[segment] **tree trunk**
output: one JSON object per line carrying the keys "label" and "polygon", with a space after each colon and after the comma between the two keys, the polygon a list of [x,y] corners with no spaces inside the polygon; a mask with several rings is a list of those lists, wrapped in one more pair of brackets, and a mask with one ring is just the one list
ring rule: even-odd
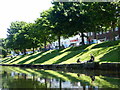
{"label": "tree trunk", "polygon": [[26,55],[26,49],[24,49],[24,55]]}
{"label": "tree trunk", "polygon": [[59,86],[60,90],[62,90],[62,80],[60,78]]}
{"label": "tree trunk", "polygon": [[45,77],[45,86],[47,89],[47,79]]}
{"label": "tree trunk", "polygon": [[118,34],[120,40],[120,27],[118,27]]}
{"label": "tree trunk", "polygon": [[34,46],[33,48],[33,54],[34,52]]}
{"label": "tree trunk", "polygon": [[97,39],[97,36],[95,31],[94,34],[94,39]]}
{"label": "tree trunk", "polygon": [[45,38],[44,45],[45,50],[46,48],[46,40]]}
{"label": "tree trunk", "polygon": [[85,45],[84,38],[84,34],[85,33],[81,32],[82,44],[83,45]]}
{"label": "tree trunk", "polygon": [[116,22],[112,22],[112,27],[113,31],[111,30],[110,30],[112,35],[111,36],[113,41],[115,41],[115,34],[113,33],[115,30],[115,26],[116,28],[115,23]]}
{"label": "tree trunk", "polygon": [[[115,35],[116,34],[112,33],[113,41],[115,41]],[[113,33],[115,30],[115,28],[113,28]]]}
{"label": "tree trunk", "polygon": [[60,43],[60,35],[58,35],[58,40],[59,50],[61,48]]}

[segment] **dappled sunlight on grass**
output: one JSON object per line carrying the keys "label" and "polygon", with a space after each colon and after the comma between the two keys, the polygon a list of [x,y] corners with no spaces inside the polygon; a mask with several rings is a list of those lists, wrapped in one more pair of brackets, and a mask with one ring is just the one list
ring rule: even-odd
{"label": "dappled sunlight on grass", "polygon": [[35,57],[37,58],[30,59],[30,60],[25,62],[24,64],[30,64],[30,63],[35,61],[36,60],[40,58],[44,55],[49,54],[47,53],[51,53],[52,49],[51,51],[48,51],[44,53],[39,56]]}
{"label": "dappled sunlight on grass", "polygon": [[13,59],[10,61],[5,64],[8,64],[12,63],[20,59],[25,57],[23,54],[22,56],[18,56]]}
{"label": "dappled sunlight on grass", "polygon": [[85,50],[89,50],[96,45],[98,44],[92,44],[86,48],[85,49]]}
{"label": "dappled sunlight on grass", "polygon": [[59,52],[62,53],[70,49],[72,47],[67,47],[69,48],[66,48]]}
{"label": "dappled sunlight on grass", "polygon": [[[60,64],[64,62],[68,61],[67,63],[71,63],[75,62],[76,58],[80,55],[81,51],[79,50],[75,51],[72,51],[67,55],[63,57],[55,62],[53,63],[56,64]],[[74,58],[74,61],[72,62],[67,60],[69,60],[72,59],[73,60]],[[65,64],[66,63],[64,63],[64,64]]]}
{"label": "dappled sunlight on grass", "polygon": [[14,58],[7,58],[2,60],[2,63],[7,63],[16,58],[17,57],[12,57]]}
{"label": "dappled sunlight on grass", "polygon": [[31,55],[27,55],[24,57],[16,61],[11,63],[12,64],[17,64],[22,61],[32,56],[39,54],[40,52],[36,53],[35,53]]}
{"label": "dappled sunlight on grass", "polygon": [[59,55],[51,59],[47,60],[48,61],[41,63],[44,64],[52,64],[63,57],[69,54],[71,52],[66,52],[64,53]]}
{"label": "dappled sunlight on grass", "polygon": [[[96,48],[98,49],[94,49],[87,51],[89,52],[86,52],[80,56],[81,60],[81,61],[85,61],[90,60],[90,54],[93,54],[95,57],[95,62],[96,60],[96,56],[98,55],[98,52],[102,50],[102,48]],[[97,54],[97,55],[96,55],[96,54]]]}
{"label": "dappled sunlight on grass", "polygon": [[107,48],[106,54],[105,52],[102,57],[98,58],[100,59],[100,62],[120,62],[120,60],[119,53],[120,55],[119,51],[120,49],[117,48],[119,47],[113,46],[115,47],[111,47]]}
{"label": "dappled sunlight on grass", "polygon": [[120,40],[116,41],[104,42],[103,43],[87,45],[75,47],[69,47],[64,49],[56,50],[51,50],[44,52],[40,53],[40,52],[30,55],[19,56],[12,58],[6,58],[2,60],[2,63],[5,64],[65,64],[76,63],[77,59],[80,58],[80,61],[86,61],[90,59],[90,54],[93,54],[95,57],[95,62],[120,62],[120,56],[119,58],[120,50]]}
{"label": "dappled sunlight on grass", "polygon": [[70,58],[65,61],[64,61],[59,64],[67,64],[76,63],[77,59],[79,58],[81,54],[79,54],[75,55],[75,56]]}

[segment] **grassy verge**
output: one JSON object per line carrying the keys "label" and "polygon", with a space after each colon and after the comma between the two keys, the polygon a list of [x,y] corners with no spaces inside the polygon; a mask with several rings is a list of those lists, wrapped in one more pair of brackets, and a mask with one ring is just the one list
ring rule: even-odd
{"label": "grassy verge", "polygon": [[34,54],[31,55],[19,56],[12,58],[6,58],[2,59],[2,63],[5,64],[43,64],[41,65],[46,64],[65,64],[76,63],[76,62],[79,57],[81,61],[85,61],[90,59],[90,54],[93,54],[95,57],[95,62],[120,62],[120,56],[119,58],[120,52],[120,40],[116,41],[111,41],[97,44],[87,45],[76,47],[71,47],[64,49],[56,50],[52,50],[45,52],[38,52]]}

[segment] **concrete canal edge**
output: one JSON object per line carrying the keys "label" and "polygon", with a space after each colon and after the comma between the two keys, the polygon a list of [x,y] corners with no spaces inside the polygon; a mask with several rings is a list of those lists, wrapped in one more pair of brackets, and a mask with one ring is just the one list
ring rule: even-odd
{"label": "concrete canal edge", "polygon": [[79,63],[69,64],[57,64],[43,65],[39,65],[25,64],[0,64],[0,66],[10,66],[21,67],[32,68],[36,68],[51,69],[55,69],[60,68],[69,69],[73,68],[71,69],[84,69],[99,70],[111,70],[120,71],[120,63],[104,63],[94,62],[91,62],[87,63],[83,63],[77,64]]}

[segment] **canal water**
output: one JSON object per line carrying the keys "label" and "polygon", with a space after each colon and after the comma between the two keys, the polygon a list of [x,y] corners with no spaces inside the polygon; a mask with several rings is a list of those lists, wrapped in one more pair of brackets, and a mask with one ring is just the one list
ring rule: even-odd
{"label": "canal water", "polygon": [[5,89],[14,88],[32,88],[36,89],[37,88],[41,89],[43,88],[48,89],[46,88],[63,89],[73,89],[88,90],[92,89],[93,90],[99,90],[100,88],[104,88],[108,90],[111,88],[115,88],[119,89],[120,87],[120,72],[114,71],[96,71],[90,70],[92,71],[86,70],[73,70],[75,69],[67,70],[46,70],[42,69],[28,68],[10,67],[6,66],[0,66],[0,89],[2,89],[7,88]]}

